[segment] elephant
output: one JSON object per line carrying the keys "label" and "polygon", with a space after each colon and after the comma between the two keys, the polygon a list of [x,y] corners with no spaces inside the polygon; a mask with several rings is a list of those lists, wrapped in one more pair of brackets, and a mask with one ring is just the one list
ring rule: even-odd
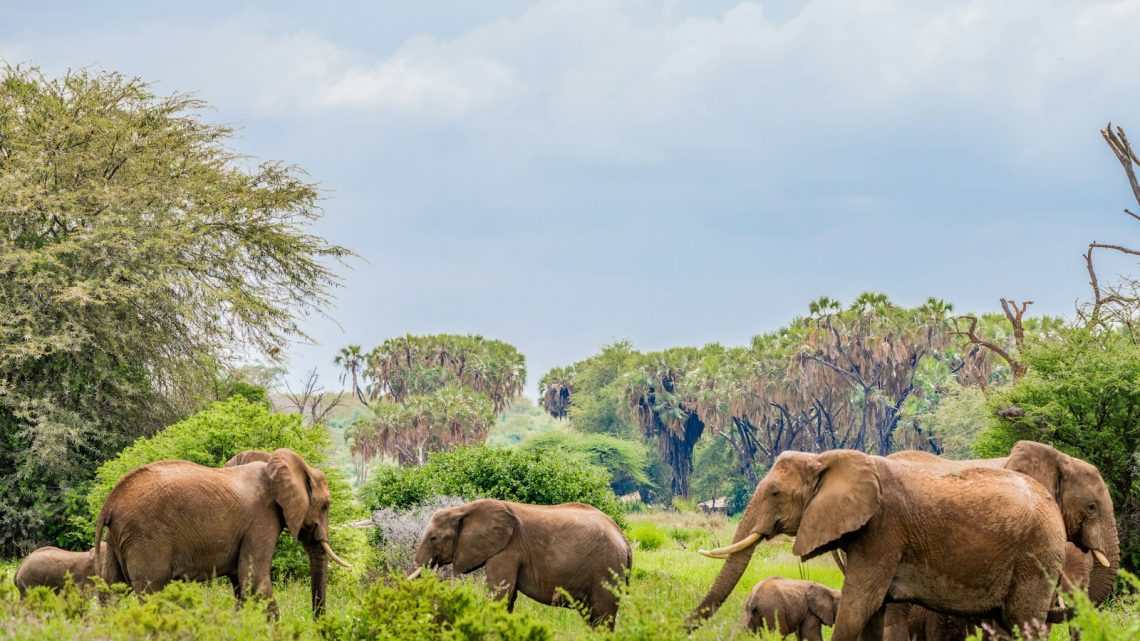
{"label": "elephant", "polygon": [[57,547],[45,546],[35,550],[26,557],[17,570],[14,580],[22,598],[28,589],[38,586],[45,586],[57,591],[64,587],[67,575],[71,575],[73,583],[80,588],[90,584],[89,578],[100,575],[96,561],[95,549],[83,552],[66,551]]}
{"label": "elephant", "polygon": [[174,580],[208,580],[223,576],[230,578],[238,602],[253,593],[269,600],[269,616],[277,617],[277,606],[273,599],[270,566],[280,533],[286,527],[307,551],[310,560],[312,609],[316,617],[323,613],[329,559],[350,568],[329,546],[328,510],[331,498],[326,477],[292,450],[276,449],[265,462],[258,461],[226,468],[211,468],[180,460],[159,461],[139,467],[120,479],[108,496],[96,521],[96,542],[106,528],[106,558],[100,564],[102,577],[107,583],[126,582],[138,593],[155,592]]}
{"label": "elephant", "polygon": [[490,499],[480,499],[462,505],[435,511],[422,535],[414,557],[417,568],[408,578],[416,578],[424,567],[436,567],[452,564],[454,575],[465,574],[482,567],[485,571],[487,584],[496,598],[506,598],[508,610],[513,610],[518,591],[545,605],[573,606],[559,593],[563,591],[588,611],[590,625],[608,624],[612,630],[619,602],[613,591],[619,581],[628,582],[632,561],[632,549],[622,531],[610,517],[594,507],[580,503],[541,506]]}
{"label": "elephant", "polygon": [[905,461],[932,471],[953,474],[972,467],[1002,468],[1025,474],[1049,490],[1060,508],[1066,528],[1067,539],[1082,551],[1090,552],[1097,563],[1089,574],[1087,591],[1091,602],[1101,604],[1110,596],[1119,567],[1120,557],[1118,537],[1113,504],[1108,488],[1096,467],[1082,460],[1065,454],[1046,444],[1023,440],[1014,444],[1009,457],[955,461],[938,457],[926,452],[906,451],[891,454],[888,459]]}
{"label": "elephant", "polygon": [[799,641],[823,641],[821,625],[834,625],[840,597],[839,591],[815,582],[777,577],[770,577],[754,585],[746,600],[744,623],[746,628],[756,633],[766,628],[776,630],[783,636],[794,633]]}
{"label": "elephant", "polygon": [[[885,637],[888,641],[964,641],[976,631],[979,622],[965,618],[934,612],[924,607],[908,604],[892,604],[887,607]],[[1093,562],[1091,553],[1083,552],[1070,542],[1066,542],[1065,559],[1060,578],[1060,586],[1062,593],[1070,593],[1076,590],[1087,590],[1088,582]]]}
{"label": "elephant", "polygon": [[[834,450],[822,453],[783,452],[755,489],[729,546],[701,553],[726,561],[714,583],[688,618],[692,627],[715,612],[738,583],[759,541],[781,534],[794,536],[793,553],[805,560],[837,548],[847,553],[847,572],[831,641],[881,640],[886,602],[912,602],[955,615],[987,615],[997,618],[1005,627],[1026,629],[1046,619],[1064,556],[1065,529],[1058,506],[1042,485],[1019,473],[979,467],[951,475],[934,474],[907,463],[850,450]],[[977,521],[961,517],[984,509],[1004,517]]]}

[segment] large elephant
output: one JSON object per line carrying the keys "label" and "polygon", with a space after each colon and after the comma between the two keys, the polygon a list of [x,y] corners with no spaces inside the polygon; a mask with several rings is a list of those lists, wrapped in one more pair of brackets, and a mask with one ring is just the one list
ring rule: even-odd
{"label": "large elephant", "polygon": [[1090,574],[1087,588],[1090,601],[1100,604],[1110,596],[1120,562],[1119,545],[1113,503],[1107,487],[1097,468],[1089,463],[1063,453],[1048,445],[1031,441],[1019,441],[1013,446],[1009,457],[958,461],[940,458],[926,452],[905,451],[892,454],[887,458],[909,462],[935,472],[956,473],[972,467],[988,467],[1009,469],[1030,476],[1051,492],[1061,511],[1068,540],[1085,552],[1090,552],[1097,561]]}
{"label": "large elephant", "polygon": [[754,632],[764,629],[778,630],[782,638],[794,633],[799,641],[823,641],[821,625],[834,625],[840,597],[839,591],[815,582],[778,577],[768,577],[754,586],[746,600],[744,622],[746,628]]}
{"label": "large elephant", "polygon": [[[918,606],[907,604],[893,604],[888,608],[885,638],[889,641],[964,641],[977,631],[978,622],[961,617],[943,614]],[[1073,543],[1066,543],[1066,551],[1060,586],[1063,593],[1069,593],[1075,590],[1086,590],[1092,565],[1091,554],[1080,551]]]}
{"label": "large elephant", "polygon": [[255,593],[269,600],[270,615],[276,615],[269,569],[280,533],[286,527],[305,549],[310,559],[312,609],[317,616],[323,612],[329,558],[349,568],[330,548],[328,517],[330,494],[326,477],[290,449],[277,449],[264,461],[218,469],[183,461],[161,461],[142,466],[123,477],[107,497],[96,523],[96,541],[101,540],[104,527],[107,531],[106,558],[101,562],[102,578],[109,583],[124,582],[140,593],[157,591],[173,580],[208,580],[225,575],[231,580],[238,600]]}
{"label": "large elephant", "polygon": [[17,570],[14,580],[22,598],[29,588],[40,586],[45,586],[57,591],[64,587],[67,575],[71,575],[73,583],[80,588],[89,584],[89,579],[100,574],[96,561],[95,548],[82,552],[73,552],[50,546],[36,549],[26,557]]}
{"label": "large elephant", "polygon": [[[1099,604],[1109,597],[1119,566],[1119,549],[1113,504],[1106,485],[1096,467],[1063,453],[1048,445],[1031,441],[1018,441],[1008,457],[964,460],[943,459],[927,452],[908,450],[891,454],[888,459],[905,462],[939,474],[957,474],[974,466],[1013,470],[1030,476],[1051,491],[1060,508],[1065,525],[1068,542],[1061,586],[1066,593],[1076,589],[1087,591],[1092,602]],[[974,626],[963,619],[901,604],[891,607],[886,616],[889,641],[921,640],[946,641],[966,638]]]}
{"label": "large elephant", "polygon": [[[589,505],[570,503],[552,506],[541,506],[486,499],[436,511],[421,537],[414,557],[418,568],[452,564],[457,576],[484,567],[488,585],[496,596],[507,598],[508,609],[512,609],[518,592],[546,605],[568,605],[559,594],[563,591],[588,610],[591,626],[606,622],[612,629],[619,602],[613,591],[620,582],[627,581],[632,561],[632,550],[622,531],[610,517]],[[418,569],[410,577],[420,574]]]}
{"label": "large elephant", "polygon": [[[886,601],[908,601],[958,615],[996,615],[1005,626],[1027,628],[1037,621],[1045,622],[1064,556],[1065,529],[1057,505],[1043,486],[1021,474],[979,467],[954,475],[936,475],[909,464],[850,450],[836,450],[818,454],[784,452],[758,485],[737,528],[732,545],[704,554],[727,560],[713,585],[690,616],[692,624],[716,611],[739,581],[759,541],[781,534],[794,535],[793,553],[806,559],[837,548],[847,553],[847,573],[831,641],[854,641],[866,632],[866,639],[881,639]],[[1002,517],[976,521],[962,516],[981,512],[1000,513]]]}

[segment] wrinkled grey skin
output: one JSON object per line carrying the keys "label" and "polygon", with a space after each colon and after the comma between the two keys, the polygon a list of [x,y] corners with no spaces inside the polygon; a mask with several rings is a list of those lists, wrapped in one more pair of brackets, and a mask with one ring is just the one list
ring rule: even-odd
{"label": "wrinkled grey skin", "polygon": [[50,546],[39,548],[28,555],[18,568],[14,579],[22,598],[31,587],[43,586],[59,591],[66,584],[66,577],[70,574],[75,585],[82,588],[90,584],[90,577],[99,576],[94,548],[85,552],[73,552]]}
{"label": "wrinkled grey skin", "polygon": [[420,540],[415,557],[417,567],[435,567],[451,564],[456,575],[484,568],[488,585],[497,598],[506,598],[511,611],[519,591],[542,604],[569,606],[559,592],[564,591],[587,610],[591,625],[606,624],[613,627],[619,603],[611,588],[627,581],[632,559],[632,551],[622,531],[610,517],[593,507],[579,503],[544,506],[483,499],[455,507],[438,510],[432,517]]}
{"label": "wrinkled grey skin", "polygon": [[[1058,507],[1046,489],[1029,477],[1011,471],[979,468],[952,475],[933,474],[910,464],[848,450],[836,450],[818,454],[784,452],[757,486],[733,538],[734,544],[724,550],[724,565],[715,582],[690,616],[690,626],[714,613],[739,581],[759,541],[783,534],[794,536],[793,552],[804,560],[839,548],[848,555],[847,572],[831,641],[881,641],[886,602],[905,601],[964,616],[996,614],[1004,627],[1027,629],[1046,619],[1064,556],[1065,530]],[[1001,518],[973,522],[960,515],[983,512],[1001,514]]]}
{"label": "wrinkled grey skin", "polygon": [[270,567],[280,532],[286,527],[305,549],[310,558],[312,609],[318,615],[323,612],[327,584],[330,492],[323,472],[310,466],[294,451],[282,448],[268,455],[268,462],[255,461],[223,468],[211,468],[184,461],[161,461],[142,466],[123,477],[108,496],[96,523],[96,541],[107,529],[106,552],[99,568],[106,583],[126,583],[139,593],[155,592],[174,580],[208,580],[226,575],[231,581],[238,601],[254,593],[268,600],[270,616],[276,616],[276,604],[272,598]]}
{"label": "wrinkled grey skin", "polygon": [[749,631],[758,632],[764,629],[777,630],[783,637],[794,633],[799,641],[822,641],[822,625],[834,625],[840,597],[839,591],[815,582],[776,577],[769,577],[755,585],[746,600],[744,608],[744,625]]}

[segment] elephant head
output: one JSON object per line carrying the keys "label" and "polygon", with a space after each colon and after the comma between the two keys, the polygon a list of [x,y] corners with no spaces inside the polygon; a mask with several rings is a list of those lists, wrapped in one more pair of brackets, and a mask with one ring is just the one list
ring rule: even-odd
{"label": "elephant head", "polygon": [[[463,574],[477,569],[485,564],[488,559],[504,549],[521,526],[517,517],[506,503],[497,500],[481,499],[459,506],[439,510],[434,513],[418,544],[415,556],[416,567],[437,567],[452,563],[455,574]],[[418,569],[411,576],[419,575]]]}
{"label": "elephant head", "polygon": [[268,458],[265,468],[272,498],[279,506],[287,529],[304,548],[310,559],[312,608],[318,615],[324,610],[328,563],[330,558],[345,567],[351,567],[334,553],[329,544],[329,508],[331,496],[327,479],[321,471],[308,465],[301,457],[291,450],[282,448],[274,451]]}
{"label": "elephant head", "polygon": [[793,553],[806,559],[826,551],[845,534],[857,530],[867,523],[880,508],[881,486],[875,466],[867,455],[849,450],[835,450],[816,455],[799,452],[783,452],[758,485],[746,508],[731,545],[712,551],[700,551],[704,555],[727,560],[711,588],[689,619],[694,622],[712,615],[739,581],[753,553],[756,543],[780,534],[795,535]]}
{"label": "elephant head", "polygon": [[1088,597],[1095,603],[1103,602],[1110,593],[1119,567],[1120,553],[1113,503],[1106,485],[1096,467],[1081,460],[1063,453],[1048,445],[1031,441],[1019,441],[1014,445],[1005,468],[1031,476],[1052,493],[1061,510],[1068,539],[1082,551],[1092,553],[1096,561],[1089,579]]}

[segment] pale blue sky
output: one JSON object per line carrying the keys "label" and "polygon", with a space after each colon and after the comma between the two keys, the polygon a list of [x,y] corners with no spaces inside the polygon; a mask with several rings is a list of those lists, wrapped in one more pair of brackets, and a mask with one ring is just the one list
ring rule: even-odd
{"label": "pale blue sky", "polygon": [[[154,2],[0,2],[0,59],[33,63],[50,72],[93,65],[156,80],[160,91],[193,91],[216,107],[212,118],[241,126],[237,148],[258,157],[299,163],[330,191],[318,232],[362,255],[345,276],[332,317],[305,323],[319,344],[293,347],[292,370],[322,365],[327,384],[336,384],[330,358],[349,341],[369,346],[403,332],[475,332],[514,343],[528,356],[528,395],[545,369],[585,357],[609,341],[626,337],[643,349],[718,341],[732,345],[782,325],[822,294],[848,301],[864,289],[879,290],[908,305],[935,294],[964,310],[992,311],[1000,296],[1034,299],[1036,312],[1068,314],[1088,290],[1081,255],[1089,240],[1132,242],[1140,229],[1118,212],[1132,202],[1121,170],[1097,132],[1111,118],[1139,133],[1140,2],[911,2],[828,0],[778,2],[545,0],[538,2],[195,2],[160,8]],[[1105,262],[1102,274],[1131,268],[1130,261]]]}

